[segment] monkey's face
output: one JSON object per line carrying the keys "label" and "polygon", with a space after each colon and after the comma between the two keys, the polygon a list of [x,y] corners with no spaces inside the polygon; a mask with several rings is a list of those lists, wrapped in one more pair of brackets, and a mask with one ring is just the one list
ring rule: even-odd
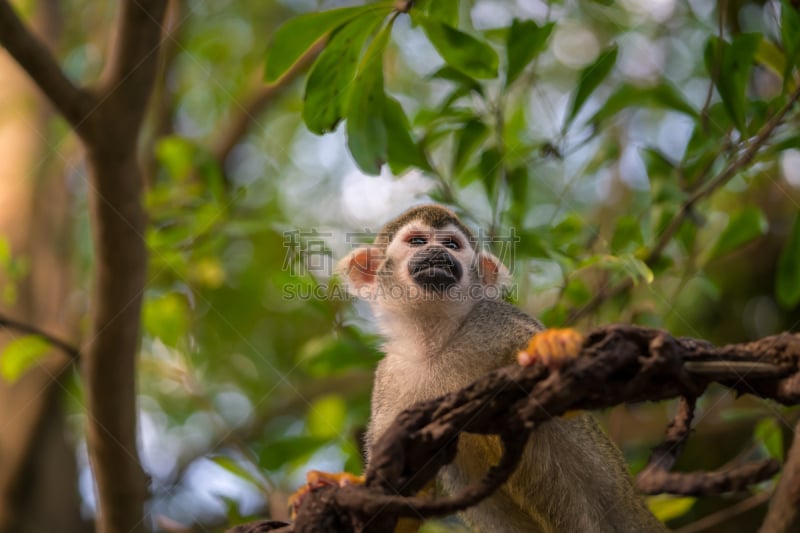
{"label": "monkey's face", "polygon": [[[442,293],[459,286],[464,277],[465,271],[464,264],[468,265],[473,255],[470,243],[462,233],[452,226],[444,229],[425,228],[418,225],[412,225],[400,232],[388,251],[391,257],[393,252],[398,259],[399,267],[407,270],[408,281],[426,291]],[[403,276],[395,276],[402,280]]]}
{"label": "monkey's face", "polygon": [[397,310],[414,309],[419,312],[428,309],[438,309],[442,306],[471,306],[476,299],[501,297],[508,277],[508,271],[497,258],[487,252],[476,252],[468,236],[454,224],[446,224],[441,227],[433,227],[420,220],[413,220],[397,230],[388,245],[382,246],[378,244],[356,250],[342,260],[339,266],[351,292],[383,310]]}

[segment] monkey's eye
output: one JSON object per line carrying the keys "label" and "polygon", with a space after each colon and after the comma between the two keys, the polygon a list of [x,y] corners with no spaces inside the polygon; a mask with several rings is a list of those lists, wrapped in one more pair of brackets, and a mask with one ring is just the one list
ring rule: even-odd
{"label": "monkey's eye", "polygon": [[420,236],[412,236],[408,239],[408,243],[412,246],[421,246],[426,244],[428,240],[424,237]]}
{"label": "monkey's eye", "polygon": [[460,247],[459,243],[453,240],[447,240],[442,243],[444,247],[455,250],[460,249]]}

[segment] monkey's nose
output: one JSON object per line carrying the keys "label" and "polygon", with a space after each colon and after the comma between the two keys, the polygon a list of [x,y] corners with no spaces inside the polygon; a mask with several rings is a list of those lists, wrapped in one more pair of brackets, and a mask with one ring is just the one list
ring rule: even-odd
{"label": "monkey's nose", "polygon": [[409,273],[415,282],[427,290],[441,292],[458,283],[462,275],[461,265],[455,259],[443,246],[432,246],[417,253],[409,263]]}

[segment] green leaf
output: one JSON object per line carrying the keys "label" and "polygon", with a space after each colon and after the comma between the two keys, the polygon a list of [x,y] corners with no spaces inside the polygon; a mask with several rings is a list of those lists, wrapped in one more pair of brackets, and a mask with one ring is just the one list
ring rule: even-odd
{"label": "green leaf", "polygon": [[419,21],[430,41],[447,64],[459,71],[474,78],[481,79],[493,78],[497,76],[498,56],[492,47],[486,43],[474,37],[438,21],[420,17]]}
{"label": "green leaf", "polygon": [[625,215],[618,218],[611,241],[610,249],[615,253],[634,250],[643,244],[643,239],[641,222],[638,218],[631,215]]}
{"label": "green leaf", "polygon": [[577,243],[586,238],[587,225],[582,215],[576,212],[570,212],[565,216],[554,226],[550,228],[551,242],[555,243],[556,254],[562,253],[562,248],[570,244]]}
{"label": "green leaf", "polygon": [[350,89],[353,82],[361,53],[367,39],[381,22],[382,18],[370,13],[356,17],[334,33],[325,49],[314,64],[306,84],[303,111],[303,120],[310,131],[317,134],[323,134],[334,130],[339,122],[343,118]]}
{"label": "green leaf", "polygon": [[260,489],[264,488],[261,480],[241,464],[228,456],[217,455],[210,457],[211,461],[238,478],[248,482]]}
{"label": "green leaf", "polygon": [[459,14],[459,0],[419,0],[416,4],[415,8],[423,13],[428,19],[439,21],[454,27],[458,26]]}
{"label": "green leaf", "polygon": [[306,458],[316,451],[321,447],[330,443],[329,438],[324,438],[308,436],[294,436],[280,439],[269,443],[259,455],[259,466],[267,470],[277,470],[289,463]]}
{"label": "green leaf", "polygon": [[780,49],[771,41],[763,39],[760,43],[755,55],[755,60],[774,74],[784,80],[784,72],[787,66],[786,56],[784,52]]}
{"label": "green leaf", "polygon": [[597,129],[602,123],[622,110],[632,106],[643,106],[669,109],[683,113],[696,118],[699,114],[675,87],[666,82],[655,86],[643,88],[628,84],[623,85],[613,93],[608,99],[588,121]]}
{"label": "green leaf", "polygon": [[489,133],[489,129],[483,122],[478,119],[474,119],[467,122],[456,134],[456,150],[452,165],[453,173],[459,173],[463,168],[465,164],[478,146],[485,140]]}
{"label": "green leaf", "polygon": [[781,427],[776,419],[771,417],[761,420],[756,426],[754,432],[754,437],[767,451],[770,457],[783,461],[784,455],[783,435]]}
{"label": "green leaf", "polygon": [[555,24],[551,22],[541,27],[532,20],[521,21],[514,19],[508,33],[507,44],[507,65],[506,86],[510,86],[524,69],[544,48]]}
{"label": "green leaf", "polygon": [[478,81],[460,71],[449,66],[445,65],[428,77],[435,79],[442,79],[454,82],[467,90],[466,92],[473,91],[480,95],[483,95],[483,89]]}
{"label": "green leaf", "polygon": [[9,382],[13,382],[20,378],[26,371],[32,367],[47,353],[51,346],[44,338],[37,335],[26,335],[14,339],[6,344],[0,356],[0,375]]}
{"label": "green leaf", "polygon": [[715,259],[741,247],[756,238],[765,234],[768,228],[768,223],[761,210],[755,207],[748,207],[733,216],[712,249],[709,259]]}
{"label": "green leaf", "polygon": [[683,516],[692,508],[696,500],[694,497],[677,497],[663,494],[647,498],[646,502],[649,509],[656,517],[659,521],[664,522]]}
{"label": "green leaf", "polygon": [[769,145],[769,147],[765,151],[769,153],[771,158],[772,158],[784,151],[790,149],[800,150],[800,135],[793,135]]}
{"label": "green leaf", "polygon": [[648,267],[646,263],[631,253],[625,253],[617,256],[607,255],[598,256],[600,260],[599,265],[614,271],[618,271],[628,276],[636,285],[641,279],[648,284],[653,282],[654,276],[652,270]]}
{"label": "green leaf", "polygon": [[781,35],[786,57],[786,60],[783,73],[784,87],[788,86],[792,79],[791,73],[800,58],[800,12],[787,0],[782,0],[781,5]]}
{"label": "green leaf", "polygon": [[217,493],[213,493],[214,498],[224,506],[225,510],[225,517],[229,524],[237,524],[244,520],[239,511],[239,501],[235,498]]}
{"label": "green leaf", "polygon": [[592,64],[583,69],[579,75],[578,85],[573,98],[571,107],[566,120],[565,127],[569,125],[578,113],[589,97],[600,84],[607,76],[615,64],[618,52],[618,47],[614,44],[612,47],[602,52]]}
{"label": "green leaf", "polygon": [[387,159],[392,173],[396,175],[401,173],[411,166],[424,170],[432,170],[422,150],[412,137],[410,124],[399,101],[386,95],[384,103],[384,122],[387,134],[391,137],[391,142],[387,146]]}
{"label": "green leaf", "polygon": [[671,160],[657,148],[649,147],[646,146],[639,151],[647,171],[648,177],[651,181],[661,179],[669,178],[675,175],[676,169],[675,163]]}
{"label": "green leaf", "polygon": [[156,146],[155,152],[157,160],[166,171],[170,178],[177,181],[183,181],[189,177],[194,166],[194,159],[196,148],[192,142],[184,138],[176,136],[169,136],[159,140]]}
{"label": "green leaf", "polygon": [[379,353],[368,348],[356,338],[346,335],[338,335],[328,334],[322,336],[310,338],[298,351],[298,365],[302,365],[309,374],[313,376],[327,377],[344,370],[355,368],[371,368],[380,357]]}
{"label": "green leaf", "polygon": [[790,235],[781,253],[779,260],[776,281],[776,293],[778,302],[786,309],[790,309],[796,306],[800,301],[800,215],[797,215]]}
{"label": "green leaf", "polygon": [[152,336],[158,338],[168,346],[176,346],[181,339],[187,334],[189,323],[189,309],[184,297],[178,293],[170,292],[160,296],[146,299],[143,310],[143,323],[145,331]]}
{"label": "green leaf", "polygon": [[8,268],[12,261],[12,256],[11,247],[8,240],[5,236],[0,235],[0,270],[4,270]]}
{"label": "green leaf", "polygon": [[557,305],[545,310],[541,315],[541,319],[543,322],[548,324],[548,327],[560,327],[566,323],[569,316],[568,310],[565,305]]}
{"label": "green leaf", "polygon": [[650,100],[650,101],[665,108],[680,112],[692,117],[699,117],[699,112],[688,102],[680,91],[670,83],[666,81],[643,92]]}
{"label": "green leaf", "polygon": [[[212,199],[219,204],[226,200],[225,180],[218,160],[205,150],[199,149],[196,162],[198,173]],[[215,212],[218,216],[220,212],[218,209]]]}
{"label": "green leaf", "polygon": [[715,85],[728,113],[739,132],[746,132],[745,125],[745,119],[746,93],[754,58],[763,37],[757,33],[737,34],[731,44],[717,37],[712,37],[706,46],[705,59],[707,70],[714,80]]}
{"label": "green leaf", "polygon": [[355,161],[364,173],[375,175],[379,174],[381,166],[387,159],[387,135],[384,120],[384,103],[386,99],[384,92],[383,75],[383,55],[391,30],[391,25],[386,25],[372,42],[363,57],[351,92],[347,108],[347,125],[346,129],[349,149]]}
{"label": "green leaf", "polygon": [[495,147],[490,147],[481,153],[480,159],[477,168],[488,198],[493,199],[495,195],[495,185],[503,162],[501,152]]}
{"label": "green leaf", "polygon": [[572,277],[569,281],[563,292],[564,298],[574,307],[582,306],[589,301],[593,293],[592,292],[583,280],[578,277]]}
{"label": "green leaf", "polygon": [[340,436],[344,430],[344,427],[347,415],[347,406],[345,401],[340,395],[328,395],[319,398],[310,406],[307,419],[307,423],[309,434],[314,437],[327,438],[332,438]]}
{"label": "green leaf", "polygon": [[511,202],[510,213],[512,217],[512,226],[522,227],[522,222],[528,207],[528,189],[530,180],[527,166],[523,164],[517,167],[510,169],[507,174],[507,180],[511,193]]}
{"label": "green leaf", "polygon": [[324,39],[335,29],[364,12],[373,10],[375,6],[370,5],[336,9],[322,12],[310,13],[298,16],[289,20],[278,29],[268,49],[265,70],[265,82],[274,83],[284,75],[303,55],[307,51],[318,42]]}
{"label": "green leaf", "polygon": [[[204,148],[192,141],[176,136],[168,136],[159,140],[156,146],[156,156],[159,163],[166,171],[171,180],[178,182],[189,182],[191,177],[199,177],[213,200],[219,203],[225,199],[225,183],[218,161]],[[173,195],[175,190],[171,183],[169,190],[170,196],[164,198],[165,202],[171,205],[174,201]],[[152,191],[151,200],[155,199],[159,191]]]}

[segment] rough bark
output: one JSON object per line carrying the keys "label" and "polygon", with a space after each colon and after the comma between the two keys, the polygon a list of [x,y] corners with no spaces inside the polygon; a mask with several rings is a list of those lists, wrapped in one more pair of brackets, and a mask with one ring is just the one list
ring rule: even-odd
{"label": "rough bark", "polygon": [[800,515],[797,511],[800,507],[800,422],[795,429],[793,442],[789,452],[782,476],[776,488],[775,493],[770,503],[767,514],[759,533],[780,533],[800,530]]}
{"label": "rough bark", "polygon": [[[508,367],[490,374],[463,389],[405,410],[375,445],[364,485],[323,488],[311,491],[302,501],[295,524],[280,531],[390,531],[399,517],[429,517],[456,512],[478,502],[504,482],[513,471],[531,431],[551,418],[576,409],[600,409],[626,402],[656,401],[674,397],[696,398],[714,381],[743,394],[748,393],[792,406],[800,401],[800,334],[785,333],[750,343],[716,348],[704,341],[673,337],[664,331],[632,326],[611,326],[594,330],[585,340],[582,355],[555,372],[539,364],[526,368]],[[414,496],[417,490],[431,480],[439,468],[453,459],[458,435],[462,432],[500,435],[504,445],[504,456],[480,481],[463,489],[460,493],[436,499]],[[779,468],[774,461],[748,464],[734,472],[685,473],[693,484],[689,493],[719,493],[769,479]],[[667,440],[682,441],[688,431],[692,402],[687,399],[667,434]],[[265,531],[265,522],[257,522],[236,531]],[[661,491],[671,490],[666,482]],[[664,457],[656,450],[654,457]]]}

